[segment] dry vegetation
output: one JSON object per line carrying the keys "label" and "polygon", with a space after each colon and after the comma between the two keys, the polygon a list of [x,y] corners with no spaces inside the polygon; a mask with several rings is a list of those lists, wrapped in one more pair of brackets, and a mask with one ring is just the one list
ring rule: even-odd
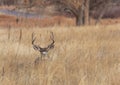
{"label": "dry vegetation", "polygon": [[17,24],[16,19],[18,18],[14,16],[0,15],[0,26],[3,27],[8,27],[9,25],[16,28],[17,26],[17,28],[20,27],[28,27],[26,28],[31,27],[48,27],[57,25],[62,26],[75,26],[75,19],[69,18],[63,17],[65,16],[61,16],[47,17],[39,19],[35,18],[19,18],[19,22]]}
{"label": "dry vegetation", "polygon": [[[0,85],[120,85],[120,24],[116,24],[114,25],[110,25],[106,26],[102,25],[101,26],[77,27],[55,27],[57,26],[42,29],[36,28],[33,29],[32,27],[28,29],[24,28],[20,29],[21,28],[17,29],[11,28],[10,30],[8,29],[0,29],[0,81]],[[38,42],[35,42],[43,46],[50,43],[49,39],[50,31],[53,31],[55,38],[55,48],[49,52],[49,54],[51,58],[41,61],[36,65],[34,64],[34,60],[39,56],[39,52],[37,52],[32,48],[31,41],[31,36],[32,32],[35,32],[37,37]],[[19,40],[20,34],[20,30],[22,30],[22,36],[21,41]]]}
{"label": "dry vegetation", "polygon": [[[3,27],[8,28],[10,26],[15,28],[22,27],[30,28],[33,27],[31,28],[38,27],[46,27],[61,26],[75,26],[75,18],[70,18],[63,16],[59,16],[47,17],[39,19],[35,18],[19,18],[19,22],[17,23],[16,21],[17,17],[13,16],[11,16],[0,14],[0,27]],[[101,25],[105,25],[118,24],[120,23],[120,18],[116,18],[112,19],[108,18],[109,19],[102,19],[99,24]],[[96,23],[95,19],[91,18],[90,20],[90,24],[93,25],[95,25],[95,21]]]}

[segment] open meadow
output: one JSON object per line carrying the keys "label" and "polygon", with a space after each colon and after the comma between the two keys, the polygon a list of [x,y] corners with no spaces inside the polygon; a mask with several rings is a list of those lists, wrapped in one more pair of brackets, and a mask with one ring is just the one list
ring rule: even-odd
{"label": "open meadow", "polygon": [[[6,29],[3,27],[0,28],[0,85],[120,85],[120,24],[115,24],[113,25],[100,25],[94,26],[74,27],[64,26],[60,27],[56,26],[52,27],[45,27],[42,29],[38,27],[32,27],[26,28],[28,27],[14,29],[16,28],[9,27]],[[47,58],[43,60],[40,60],[39,63],[35,64],[35,60],[40,54],[39,52],[34,50],[31,43],[32,42],[31,37],[32,33],[34,32],[37,39],[36,43],[41,46],[44,47],[50,43],[50,34],[51,30],[54,34],[55,41],[55,45],[54,49],[50,50],[49,53],[50,58]]]}

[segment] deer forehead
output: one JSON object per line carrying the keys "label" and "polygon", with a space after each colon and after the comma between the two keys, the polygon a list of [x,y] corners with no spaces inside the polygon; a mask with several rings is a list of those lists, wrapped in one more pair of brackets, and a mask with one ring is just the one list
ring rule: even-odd
{"label": "deer forehead", "polygon": [[47,43],[41,43],[37,45],[41,46],[41,48],[43,48],[50,44],[50,42],[45,42]]}

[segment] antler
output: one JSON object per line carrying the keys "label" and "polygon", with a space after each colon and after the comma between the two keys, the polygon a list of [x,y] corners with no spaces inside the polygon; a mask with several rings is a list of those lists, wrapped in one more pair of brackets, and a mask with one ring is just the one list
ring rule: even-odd
{"label": "antler", "polygon": [[40,50],[42,48],[38,46],[34,44],[34,43],[36,39],[36,37],[34,37],[34,33],[32,33],[32,44],[34,49],[36,50]]}
{"label": "antler", "polygon": [[51,36],[50,37],[52,41],[53,42],[49,45],[48,45],[47,49],[50,50],[48,49],[54,48],[54,42],[55,44],[53,32],[51,32]]}

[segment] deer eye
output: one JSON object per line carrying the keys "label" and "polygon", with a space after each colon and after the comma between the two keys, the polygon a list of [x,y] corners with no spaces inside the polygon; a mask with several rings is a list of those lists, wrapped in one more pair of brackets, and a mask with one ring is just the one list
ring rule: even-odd
{"label": "deer eye", "polygon": [[33,46],[34,50],[38,50],[39,48],[39,47],[35,45]]}

